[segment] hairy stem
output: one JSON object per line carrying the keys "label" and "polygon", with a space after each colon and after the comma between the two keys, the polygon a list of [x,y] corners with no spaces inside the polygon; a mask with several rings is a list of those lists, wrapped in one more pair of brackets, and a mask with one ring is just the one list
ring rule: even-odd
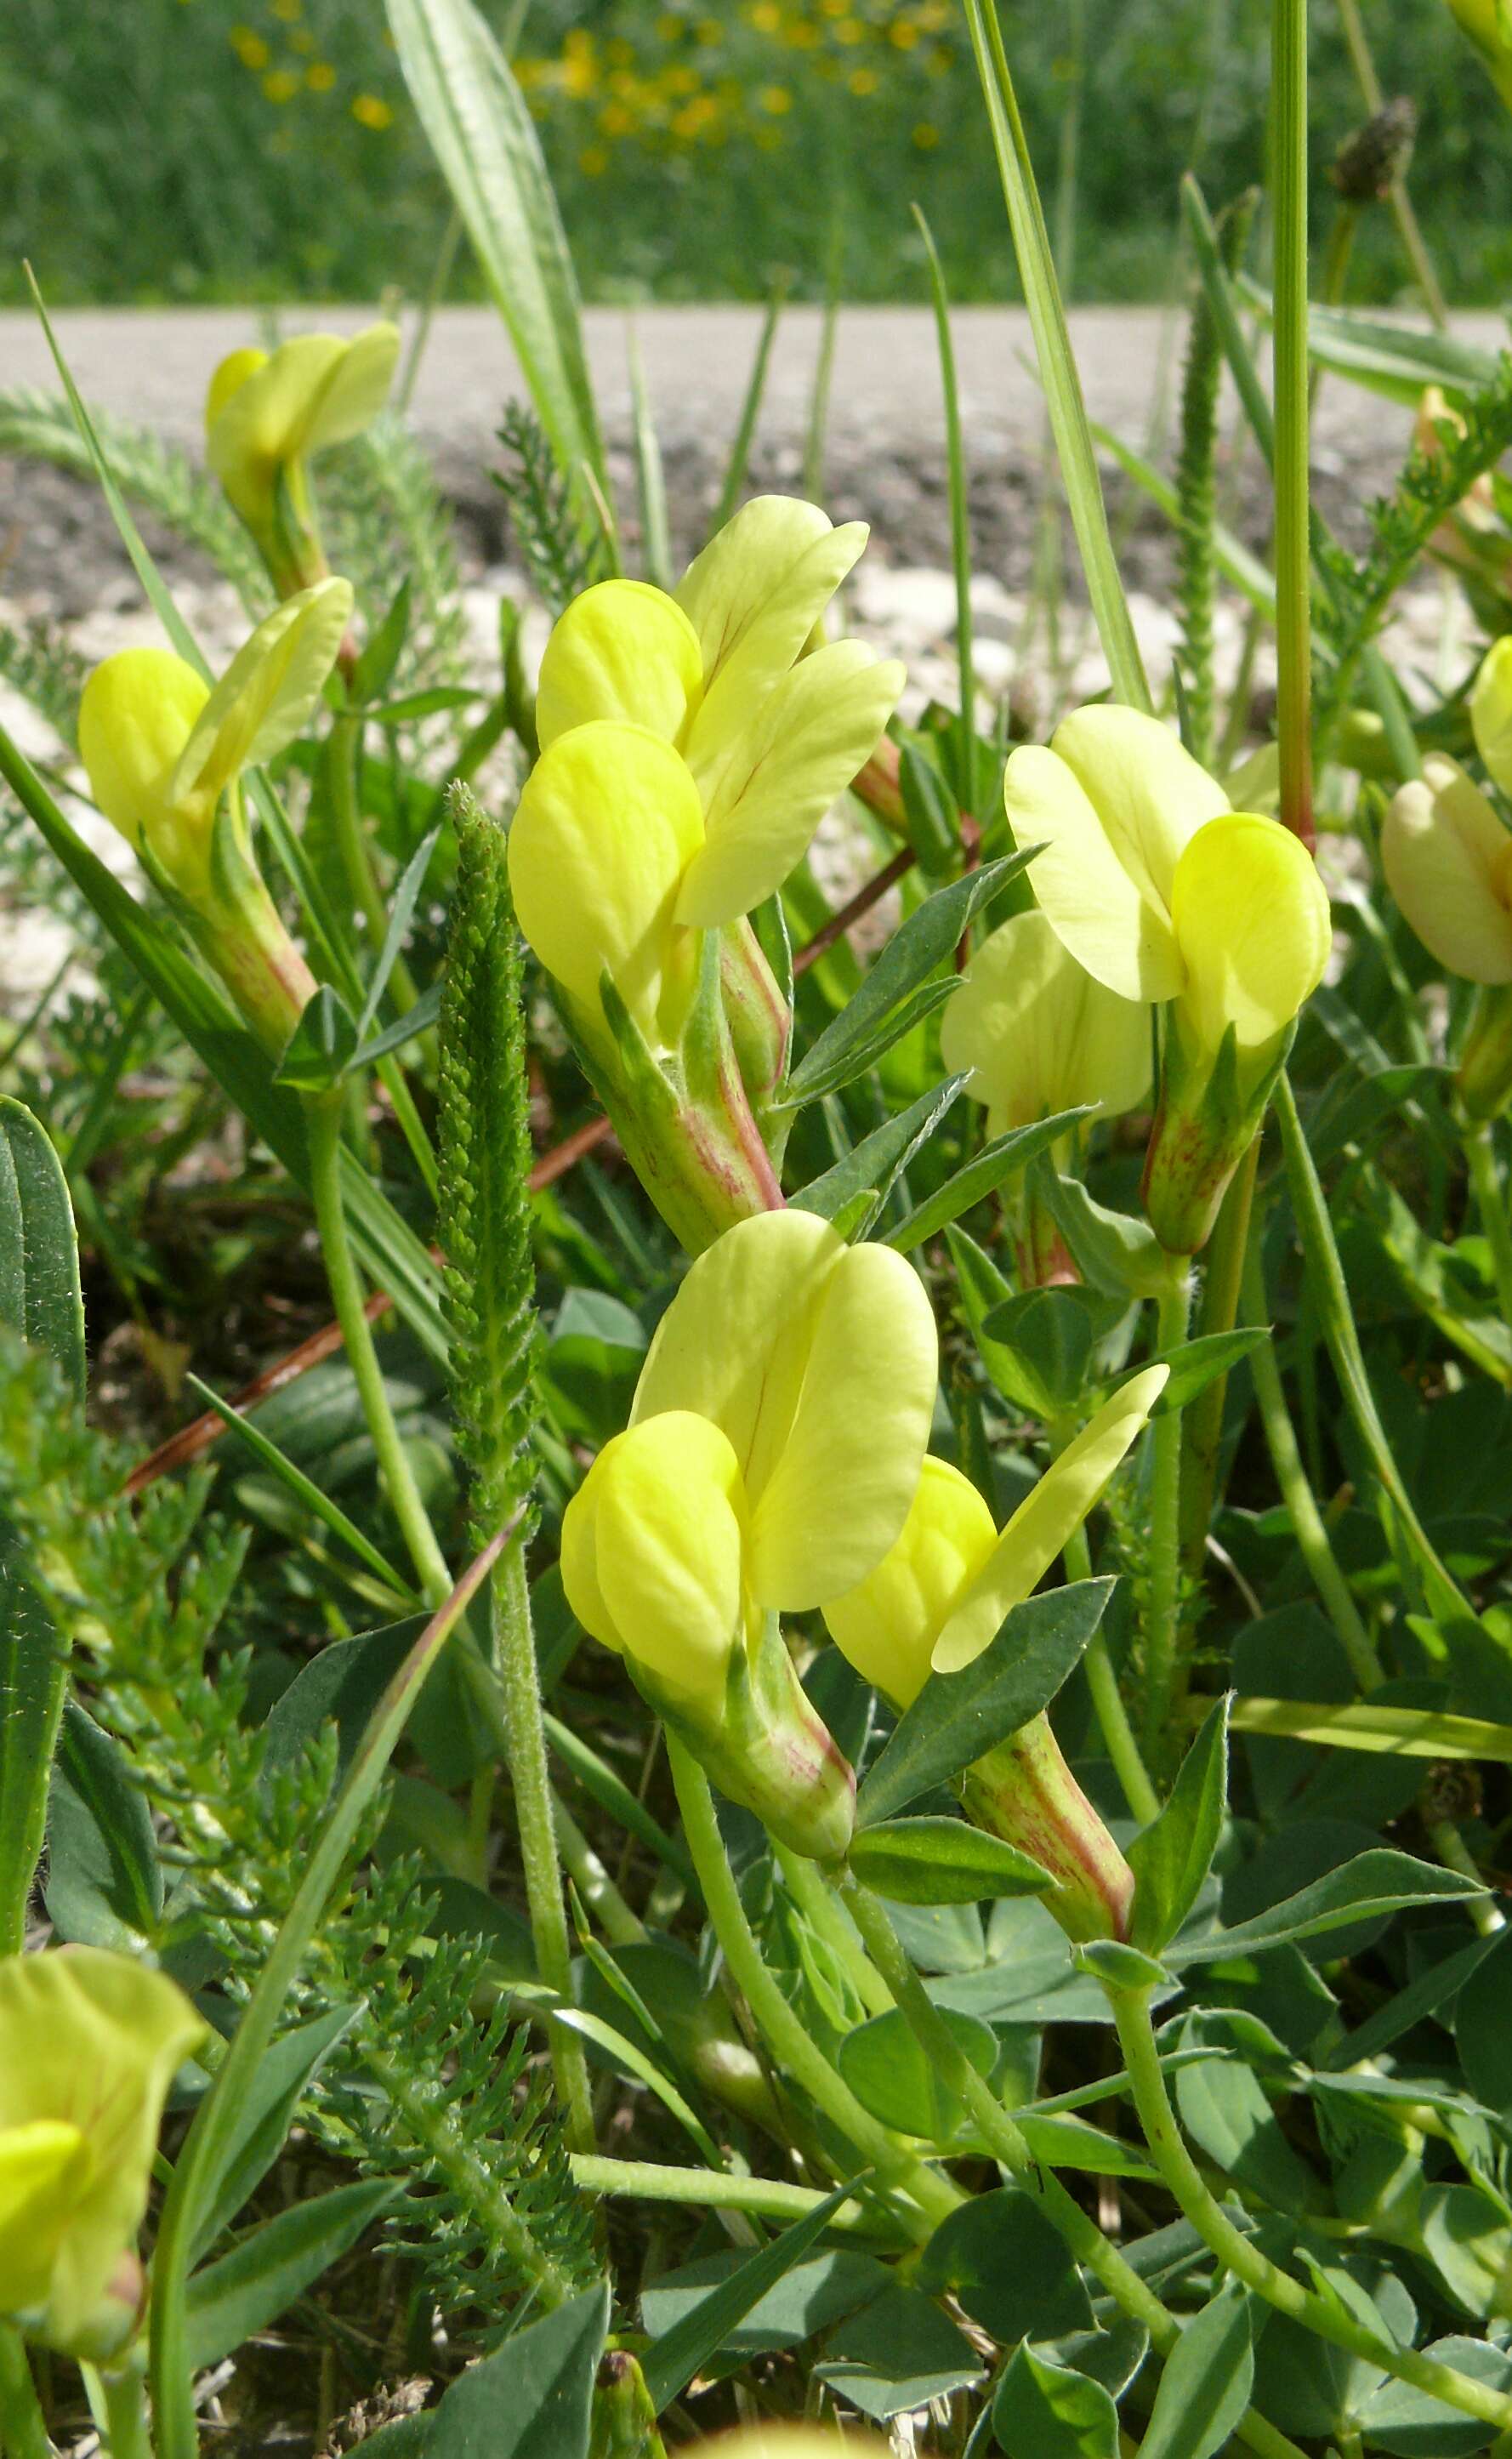
{"label": "hairy stem", "polygon": [[[1082,1660],[1099,1728],[1130,1812],[1145,1825],[1160,1813],[1161,1798],[1146,1768],[1121,1691],[1104,1633],[1099,1629],[1089,1644]],[[1068,1539],[1063,1557],[1068,1580],[1074,1583],[1092,1577],[1090,1549],[1084,1526],[1080,1528]],[[1055,1430],[1053,1448],[1057,1455],[1076,1433],[1074,1420]]]}
{"label": "hairy stem", "polygon": [[808,2033],[768,1970],[742,1903],[718,1826],[708,1782],[697,1761],[669,1732],[668,1753],[686,1839],[714,1931],[732,1976],[784,2076],[799,2086],[877,2172],[880,2180],[903,2190],[915,2206],[905,2221],[921,2243],[963,2198],[945,2177],[917,2159],[860,2104]]}
{"label": "hairy stem", "polygon": [[[1228,1377],[1220,1374],[1205,1386],[1184,1414],[1180,1519],[1183,1566],[1190,1577],[1202,1576],[1216,1483]],[[1231,1331],[1237,1316],[1260,1147],[1257,1133],[1229,1184],[1208,1250],[1197,1334],[1205,1337]]]}
{"label": "hairy stem", "polygon": [[[570,1943],[553,1818],[537,1668],[523,1545],[517,1540],[495,1568],[492,1586],[492,1620],[495,1673],[513,1789],[529,1913],[539,1975],[562,2001],[573,1998]],[[572,2149],[589,2153],[596,2147],[591,2092],[582,2042],[572,2030],[554,2025],[549,2028],[556,2085],[567,2113]]]}
{"label": "hairy stem", "polygon": [[[1180,1535],[1182,1440],[1182,1413],[1171,1409],[1155,1419],[1150,1433],[1152,1455],[1147,1628],[1145,1633],[1144,1755],[1158,1765],[1171,1757],[1170,1724],[1181,1692],[1180,1644],[1182,1569]],[[1158,1302],[1156,1354],[1163,1355],[1183,1345],[1186,1335],[1190,1275],[1182,1268]]]}

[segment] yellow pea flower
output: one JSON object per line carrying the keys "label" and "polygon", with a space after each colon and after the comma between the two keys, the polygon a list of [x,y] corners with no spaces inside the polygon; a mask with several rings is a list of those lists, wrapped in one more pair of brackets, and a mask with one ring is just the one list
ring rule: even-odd
{"label": "yellow pea flower", "polygon": [[1043,913],[1032,909],[1009,918],[975,952],[959,987],[945,1006],[941,1027],[942,1057],[949,1072],[972,1071],[966,1092],[987,1107],[989,1134],[996,1136],[1068,1108],[1096,1103],[1110,1117],[1137,1108],[1149,1095],[1151,1055],[1148,1007],[1105,989],[1066,951]]}
{"label": "yellow pea flower", "polygon": [[766,1108],[785,1064],[790,1018],[745,916],[777,890],[807,849],[820,819],[873,751],[901,688],[903,669],[852,641],[815,644],[816,626],[866,539],[861,524],[835,530],[822,511],[793,499],[766,496],[745,506],[693,562],[674,596],[637,581],[610,580],[582,593],[558,620],[544,653],[536,712],[542,754],[526,785],[510,833],[510,876],[521,929],[562,992],[567,1014],[637,1168],[677,1235],[695,1250],[732,1221],[774,1203],[786,1120]]}
{"label": "yellow pea flower", "polygon": [[1503,0],[1447,0],[1453,15],[1478,52],[1504,104],[1512,111],[1512,15]]}
{"label": "yellow pea flower", "polygon": [[[932,1672],[958,1672],[990,1645],[1012,1608],[1026,1599],[1084,1521],[1146,1422],[1169,1372],[1157,1365],[1134,1377],[1109,1398],[1046,1472],[999,1534],[982,1496],[958,1470],[932,1456],[926,1460],[908,1520],[892,1550],[852,1591],[823,1606],[827,1628],[848,1660],[899,1709],[912,1705]],[[969,1818],[1031,1854],[1053,1877],[1046,1902],[1073,1937],[1123,1935],[1133,1890],[1127,1867],[1066,1767],[1043,1714],[969,1769],[960,1788]]]}
{"label": "yellow pea flower", "polygon": [[[656,852],[658,878],[669,923],[687,929],[717,927],[744,915],[775,892],[805,852],[818,822],[872,752],[901,692],[904,669],[851,640],[809,646],[828,601],[863,551],[865,525],[833,526],[819,509],[795,499],[764,496],[746,504],[696,558],[673,597],[640,581],[609,580],[582,593],[556,622],[542,660],[536,713],[543,758],[525,791],[512,835],[512,869],[522,929],[558,977],[593,978],[607,960],[589,925],[574,927],[575,892],[598,830],[609,825],[616,776],[625,790],[665,791],[666,764],[652,757],[647,736],[677,752],[691,780],[700,828]],[[578,829],[564,829],[553,752],[575,730],[597,721],[620,730],[598,738],[593,778],[579,777]],[[556,893],[546,893],[556,856]]]}
{"label": "yellow pea flower", "polygon": [[74,2355],[99,2360],[119,2351],[136,2330],[143,2287],[135,2241],[143,2217],[163,2103],[174,2074],[205,2035],[206,2027],[177,1986],[125,1957],[80,1946],[0,1961],[0,2313],[27,2335]]}
{"label": "yellow pea flower", "polygon": [[589,1633],[624,1655],[640,1690],[683,1735],[726,1793],[756,1810],[779,1838],[823,1859],[844,1851],[850,1830],[853,1778],[798,1685],[777,1618],[839,1597],[876,1567],[904,1527],[923,1460],[937,1378],[937,1342],[928,1300],[912,1267],[882,1246],[850,1247],[818,1216],[785,1209],[736,1225],[695,1261],[653,1338],[626,1431],[604,1447],[563,1518],[561,1569],[569,1605]]}
{"label": "yellow pea flower", "polygon": [[[1432,956],[1452,974],[1483,986],[1482,1002],[1463,1051],[1456,1081],[1460,1101],[1473,1117],[1495,1117],[1512,1095],[1512,836],[1490,799],[1459,764],[1443,754],[1428,754],[1420,777],[1405,784],[1394,797],[1381,829],[1381,855],[1388,885],[1409,925]],[[1488,655],[1471,697],[1472,722],[1482,759],[1497,783],[1512,772],[1512,716],[1507,707],[1510,641],[1502,641]]]}
{"label": "yellow pea flower", "polygon": [[[1151,1084],[1150,1010],[1103,988],[1067,953],[1043,913],[1032,909],[1010,918],[978,948],[941,1019],[941,1052],[947,1071],[971,1071],[966,1091],[987,1107],[989,1135],[997,1136],[1066,1108],[1094,1103],[1113,1117],[1144,1103]],[[1026,1287],[1077,1278],[1057,1226],[1027,1187],[1020,1185],[1004,1201],[1022,1282]]]}
{"label": "yellow pea flower", "polygon": [[1156,1233],[1170,1252],[1191,1252],[1206,1243],[1231,1173],[1255,1134],[1301,1007],[1322,978],[1332,940],[1328,899],[1308,849],[1275,819],[1230,810],[1225,791],[1157,721],[1126,708],[1095,705],[1064,720],[1049,747],[1023,746],[1007,763],[1004,803],[1017,842],[1043,844],[1032,869],[1037,899],[1063,945],[1095,978],[1123,998],[1170,1003],[1159,1111],[1146,1163],[1143,1198]]}
{"label": "yellow pea flower", "polygon": [[323,449],[355,436],[372,423],[387,402],[401,342],[397,326],[378,322],[349,340],[327,334],[298,335],[271,352],[246,347],[225,357],[212,375],[206,401],[206,448],[208,464],[257,544],[281,597],[290,597],[323,578],[327,570],[309,485],[308,461]]}
{"label": "yellow pea flower", "polygon": [[318,704],[349,621],[353,596],[346,581],[329,578],[284,602],[255,630],[213,689],[184,660],[162,648],[119,651],[93,672],[82,695],[77,730],[80,753],[97,807],[134,846],[149,873],[191,928],[265,1046],[282,1052],[315,984],[276,913],[252,855],[240,791],[241,773],[274,757],[302,732]]}

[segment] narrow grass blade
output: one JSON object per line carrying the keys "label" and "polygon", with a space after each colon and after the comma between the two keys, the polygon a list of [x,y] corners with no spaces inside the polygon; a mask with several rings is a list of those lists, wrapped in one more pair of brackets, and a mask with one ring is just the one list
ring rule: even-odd
{"label": "narrow grass blade", "polygon": [[733,515],[746,483],[753,440],[766,384],[774,340],[785,299],[785,288],[779,285],[768,301],[720,498],[711,524],[711,532],[718,532]]}
{"label": "narrow grass blade", "polygon": [[200,1377],[190,1373],[185,1380],[230,1430],[234,1431],[260,1464],[266,1468],[303,1506],[310,1510],[385,1583],[405,1605],[418,1602],[405,1581],[339,1505],[247,1418],[233,1407]]}
{"label": "narrow grass blade", "polygon": [[983,92],[1053,434],[1094,615],[1117,699],[1147,713],[1153,704],[1117,565],[1081,384],[1071,346],[1052,250],[996,11],[987,0],[962,0]]}
{"label": "narrow grass blade", "polygon": [[674,586],[663,462],[645,380],[639,335],[632,323],[627,339],[644,577],[654,585],[669,592]]}
{"label": "narrow grass blade", "polygon": [[975,685],[971,596],[971,556],[968,494],[955,352],[944,273],[930,225],[920,206],[912,208],[927,252],[934,312],[946,432],[948,481],[956,612],[956,644],[959,672],[957,791],[977,817],[975,787]]}
{"label": "narrow grass blade", "polygon": [[584,469],[600,491],[607,494],[607,472],[582,337],[578,295],[569,247],[533,120],[516,81],[487,23],[469,0],[388,0],[388,16],[404,75],[431,146],[471,238],[481,269],[511,337],[537,413],[564,469]]}

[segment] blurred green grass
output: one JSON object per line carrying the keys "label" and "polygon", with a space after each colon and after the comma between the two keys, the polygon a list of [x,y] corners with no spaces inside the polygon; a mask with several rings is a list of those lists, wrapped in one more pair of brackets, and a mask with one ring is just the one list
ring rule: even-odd
{"label": "blurred green grass", "polygon": [[[1016,296],[1011,258],[959,15],[950,0],[532,0],[519,57],[588,295],[603,299],[758,298],[783,281],[796,297],[820,295],[832,269],[843,296],[864,301],[926,296],[921,246],[908,209],[915,198],[929,214],[957,300]],[[0,13],[0,298],[21,300],[25,256],[54,304],[364,299],[426,288],[446,220],[446,200],[403,91],[379,0],[9,0]],[[1072,295],[1091,302],[1159,298],[1169,287],[1178,174],[1193,162],[1216,200],[1260,176],[1267,85],[1266,0],[1007,0],[1004,26],[1047,193],[1073,149],[1075,215],[1066,218]],[[1460,302],[1493,302],[1512,285],[1512,124],[1438,0],[1368,12],[1385,92],[1413,95],[1422,115],[1412,189],[1446,291]],[[1323,166],[1362,116],[1341,32],[1324,0],[1313,14],[1313,112],[1320,223],[1332,211]],[[1404,294],[1405,273],[1387,214],[1367,215],[1352,274],[1352,295],[1385,302]],[[483,0],[496,27],[510,14],[504,0]],[[452,288],[471,295],[464,251]]]}

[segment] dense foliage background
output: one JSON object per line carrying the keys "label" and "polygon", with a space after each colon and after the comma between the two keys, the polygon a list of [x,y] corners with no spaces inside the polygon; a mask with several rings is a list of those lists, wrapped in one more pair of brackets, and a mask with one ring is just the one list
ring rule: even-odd
{"label": "dense foliage background", "polygon": [[[587,291],[598,298],[758,297],[785,278],[800,296],[835,285],[858,300],[924,295],[923,255],[907,206],[925,205],[958,299],[1012,297],[1018,288],[987,150],[976,140],[975,86],[962,31],[950,0],[530,0],[517,50]],[[446,221],[445,200],[376,8],[361,0],[12,0],[0,16],[0,296],[19,297],[24,254],[55,302],[362,297],[427,284]],[[1059,197],[1075,296],[1094,301],[1157,297],[1166,289],[1176,182],[1188,166],[1220,197],[1261,176],[1267,69],[1263,0],[1071,0],[1051,10],[1016,0],[1003,20],[1047,197]],[[1422,114],[1415,188],[1445,290],[1462,301],[1494,301],[1512,271],[1512,177],[1498,97],[1442,7],[1366,12],[1385,92],[1412,95]],[[1312,32],[1315,207],[1327,219],[1326,167],[1363,114],[1342,30],[1332,7],[1317,10]],[[1384,220],[1363,235],[1354,279],[1360,294],[1398,296],[1401,265]],[[485,13],[507,37],[514,0],[493,0]],[[452,277],[459,291],[475,280],[463,251]],[[1098,130],[1096,145],[1078,145],[1079,120]]]}

